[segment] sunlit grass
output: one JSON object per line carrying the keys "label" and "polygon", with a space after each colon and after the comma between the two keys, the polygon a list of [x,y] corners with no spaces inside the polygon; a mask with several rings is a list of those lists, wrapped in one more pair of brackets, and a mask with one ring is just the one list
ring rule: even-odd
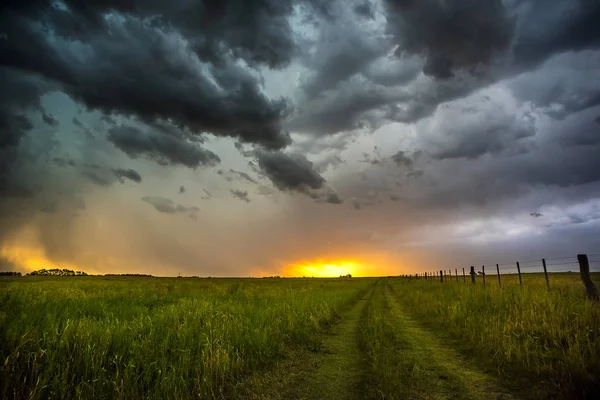
{"label": "sunlit grass", "polygon": [[245,374],[265,367],[284,354],[288,348],[302,346],[317,349],[320,345],[321,335],[339,310],[355,300],[370,282],[351,280],[224,280],[78,277],[74,278],[25,278],[0,280],[0,398],[112,398],[222,398],[237,380]]}

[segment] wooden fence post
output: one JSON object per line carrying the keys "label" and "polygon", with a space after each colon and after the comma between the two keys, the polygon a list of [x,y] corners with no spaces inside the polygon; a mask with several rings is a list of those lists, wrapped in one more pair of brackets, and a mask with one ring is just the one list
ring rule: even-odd
{"label": "wooden fence post", "polygon": [[486,287],[485,271],[485,267],[486,266],[482,265],[482,272],[483,286]]}
{"label": "wooden fence post", "polygon": [[523,286],[522,281],[520,266],[519,262],[516,262],[518,274],[520,287],[522,287]]}
{"label": "wooden fence post", "polygon": [[443,277],[443,273],[441,269],[440,272],[440,281],[442,284],[444,280]]}
{"label": "wooden fence post", "polygon": [[475,267],[473,266],[471,266],[470,269],[471,280],[474,285],[476,281],[475,278],[476,274],[475,271]]}
{"label": "wooden fence post", "polygon": [[498,282],[500,288],[501,286],[501,279],[500,275],[499,266],[500,265],[496,264],[497,270]]}
{"label": "wooden fence post", "polygon": [[466,283],[466,278],[465,269],[463,266],[462,270],[463,274],[463,282]]}
{"label": "wooden fence post", "polygon": [[456,267],[455,272],[456,281],[457,283],[459,282],[458,277],[458,271]]}
{"label": "wooden fence post", "polygon": [[586,293],[589,298],[596,301],[600,301],[600,297],[597,289],[595,285],[591,279],[589,269],[589,262],[588,258],[586,254],[578,254],[577,257],[579,264],[580,268],[580,272],[581,278],[584,284],[586,289]]}
{"label": "wooden fence post", "polygon": [[542,259],[543,267],[545,278],[547,289],[550,290],[549,279],[547,270],[546,261],[545,259]]}

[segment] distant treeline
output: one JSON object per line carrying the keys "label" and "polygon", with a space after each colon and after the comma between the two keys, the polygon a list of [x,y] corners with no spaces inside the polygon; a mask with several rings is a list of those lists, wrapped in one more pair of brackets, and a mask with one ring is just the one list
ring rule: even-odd
{"label": "distant treeline", "polygon": [[153,277],[152,275],[148,274],[140,274],[127,273],[123,274],[104,274],[105,277],[110,276],[116,276],[133,277]]}
{"label": "distant treeline", "polygon": [[0,276],[20,276],[22,275],[21,272],[9,271],[0,271]]}
{"label": "distant treeline", "polygon": [[28,275],[35,276],[87,276],[87,273],[80,271],[75,271],[67,269],[48,269],[50,270],[43,269],[30,272]]}

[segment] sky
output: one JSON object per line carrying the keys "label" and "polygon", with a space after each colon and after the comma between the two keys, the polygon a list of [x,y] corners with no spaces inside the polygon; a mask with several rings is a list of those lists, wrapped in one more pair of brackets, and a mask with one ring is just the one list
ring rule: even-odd
{"label": "sky", "polygon": [[162,276],[293,276],[321,274],[394,275],[484,263],[600,252],[600,24],[600,3],[594,0],[237,0],[209,1],[107,0],[97,1],[3,0],[0,17],[0,269],[70,268],[95,273],[144,273]]}

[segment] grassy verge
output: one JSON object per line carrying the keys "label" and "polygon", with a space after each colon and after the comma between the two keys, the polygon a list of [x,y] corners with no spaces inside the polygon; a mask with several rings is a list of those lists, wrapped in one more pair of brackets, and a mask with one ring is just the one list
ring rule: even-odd
{"label": "grassy verge", "polygon": [[482,368],[500,375],[504,386],[528,398],[595,398],[600,392],[600,306],[586,299],[580,282],[568,279],[554,280],[551,292],[546,291],[543,276],[527,276],[528,282],[522,289],[517,285],[507,285],[501,288],[495,285],[484,286],[449,282],[442,284],[423,281],[409,281],[395,280],[391,282],[404,309],[409,311],[411,316],[439,335],[447,338],[446,343],[475,359]]}
{"label": "grassy verge", "polygon": [[369,398],[392,399],[487,399],[510,398],[505,392],[497,388],[493,378],[482,373],[468,363],[453,350],[445,348],[434,335],[423,329],[405,314],[394,298],[387,282],[383,282],[375,293],[369,307],[365,310],[363,328],[361,333],[360,342],[367,354],[370,374],[370,384],[367,391]]}
{"label": "grassy verge", "polygon": [[369,301],[372,290],[355,303],[347,308],[336,321],[329,332],[323,335],[322,347],[317,351],[310,351],[306,349],[297,349],[268,370],[256,374],[241,382],[231,398],[242,399],[280,400],[287,399],[312,399],[319,400],[366,399],[363,390],[365,383],[365,373],[364,357],[358,348],[357,339],[361,312]]}

